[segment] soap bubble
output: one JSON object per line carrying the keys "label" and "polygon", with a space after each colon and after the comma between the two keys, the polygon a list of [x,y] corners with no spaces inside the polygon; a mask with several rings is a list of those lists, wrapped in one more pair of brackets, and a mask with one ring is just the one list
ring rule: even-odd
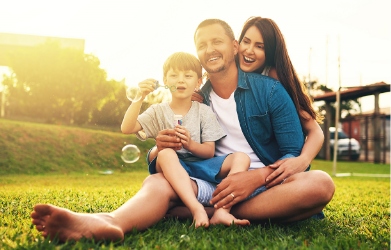
{"label": "soap bubble", "polygon": [[181,237],[180,238],[185,241],[190,241],[190,237],[187,235],[181,235]]}
{"label": "soap bubble", "polygon": [[129,87],[126,91],[126,95],[129,100],[133,102],[133,101],[136,102],[140,100],[142,96],[140,95],[142,94],[137,95],[139,92],[139,88],[137,87]]}
{"label": "soap bubble", "polygon": [[121,156],[122,160],[126,163],[133,163],[137,161],[139,159],[140,155],[140,151],[136,145],[133,145],[129,144],[131,145],[126,145],[126,146],[122,148],[122,152]]}

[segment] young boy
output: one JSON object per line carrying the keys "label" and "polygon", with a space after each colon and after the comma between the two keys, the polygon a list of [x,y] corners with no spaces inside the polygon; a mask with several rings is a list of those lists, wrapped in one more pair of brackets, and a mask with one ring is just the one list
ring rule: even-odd
{"label": "young boy", "polygon": [[[214,157],[215,141],[227,136],[219,124],[212,110],[207,105],[190,101],[195,89],[200,87],[202,80],[202,66],[196,57],[188,53],[178,52],[170,56],[163,65],[164,84],[169,86],[176,85],[176,91],[172,92],[172,101],[168,103],[162,103],[153,105],[140,115],[139,113],[142,102],[146,96],[153,91],[156,83],[155,79],[148,79],[139,83],[139,92],[127,111],[121,126],[122,132],[126,134],[136,133],[141,130],[145,130],[146,138],[155,138],[160,130],[174,128],[174,115],[183,115],[182,125],[175,124],[176,135],[181,139],[182,147],[178,152],[168,148],[160,151],[157,158],[149,166],[150,174],[162,172],[182,201],[191,211],[196,228],[202,226],[209,227],[209,219],[202,204],[198,202],[193,190],[189,176],[217,183],[227,175],[242,171],[247,171],[250,165],[250,159],[246,154],[239,152],[223,156]],[[222,223],[229,224],[235,219],[236,224],[249,225],[249,220],[238,220],[229,214],[230,209],[221,208],[217,210],[211,219],[211,223],[216,224]]]}

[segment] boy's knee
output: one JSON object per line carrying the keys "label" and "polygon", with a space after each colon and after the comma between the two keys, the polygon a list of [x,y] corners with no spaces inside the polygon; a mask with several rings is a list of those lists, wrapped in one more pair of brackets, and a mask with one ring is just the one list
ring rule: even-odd
{"label": "boy's knee", "polygon": [[171,148],[166,148],[158,152],[158,157],[159,155],[158,159],[160,157],[164,157],[169,156],[176,155],[176,152]]}
{"label": "boy's knee", "polygon": [[242,162],[250,164],[251,160],[249,156],[245,153],[241,152],[237,152],[233,153],[233,155],[234,159],[239,161]]}

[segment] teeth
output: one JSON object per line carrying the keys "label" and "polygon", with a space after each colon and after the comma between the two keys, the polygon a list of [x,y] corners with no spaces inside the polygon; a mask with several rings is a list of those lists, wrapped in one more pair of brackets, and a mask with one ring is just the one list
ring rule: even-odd
{"label": "teeth", "polygon": [[253,62],[256,61],[252,59],[245,56],[243,57],[248,61]]}
{"label": "teeth", "polygon": [[208,60],[209,61],[213,61],[218,59],[220,57],[215,57]]}

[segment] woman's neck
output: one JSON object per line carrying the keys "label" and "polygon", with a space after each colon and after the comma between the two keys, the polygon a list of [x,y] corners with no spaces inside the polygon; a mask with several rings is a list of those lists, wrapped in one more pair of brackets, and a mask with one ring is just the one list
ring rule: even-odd
{"label": "woman's neck", "polygon": [[175,99],[173,98],[171,102],[169,104],[170,107],[176,115],[180,115],[185,116],[191,108],[192,104],[191,98],[185,100],[183,99]]}

